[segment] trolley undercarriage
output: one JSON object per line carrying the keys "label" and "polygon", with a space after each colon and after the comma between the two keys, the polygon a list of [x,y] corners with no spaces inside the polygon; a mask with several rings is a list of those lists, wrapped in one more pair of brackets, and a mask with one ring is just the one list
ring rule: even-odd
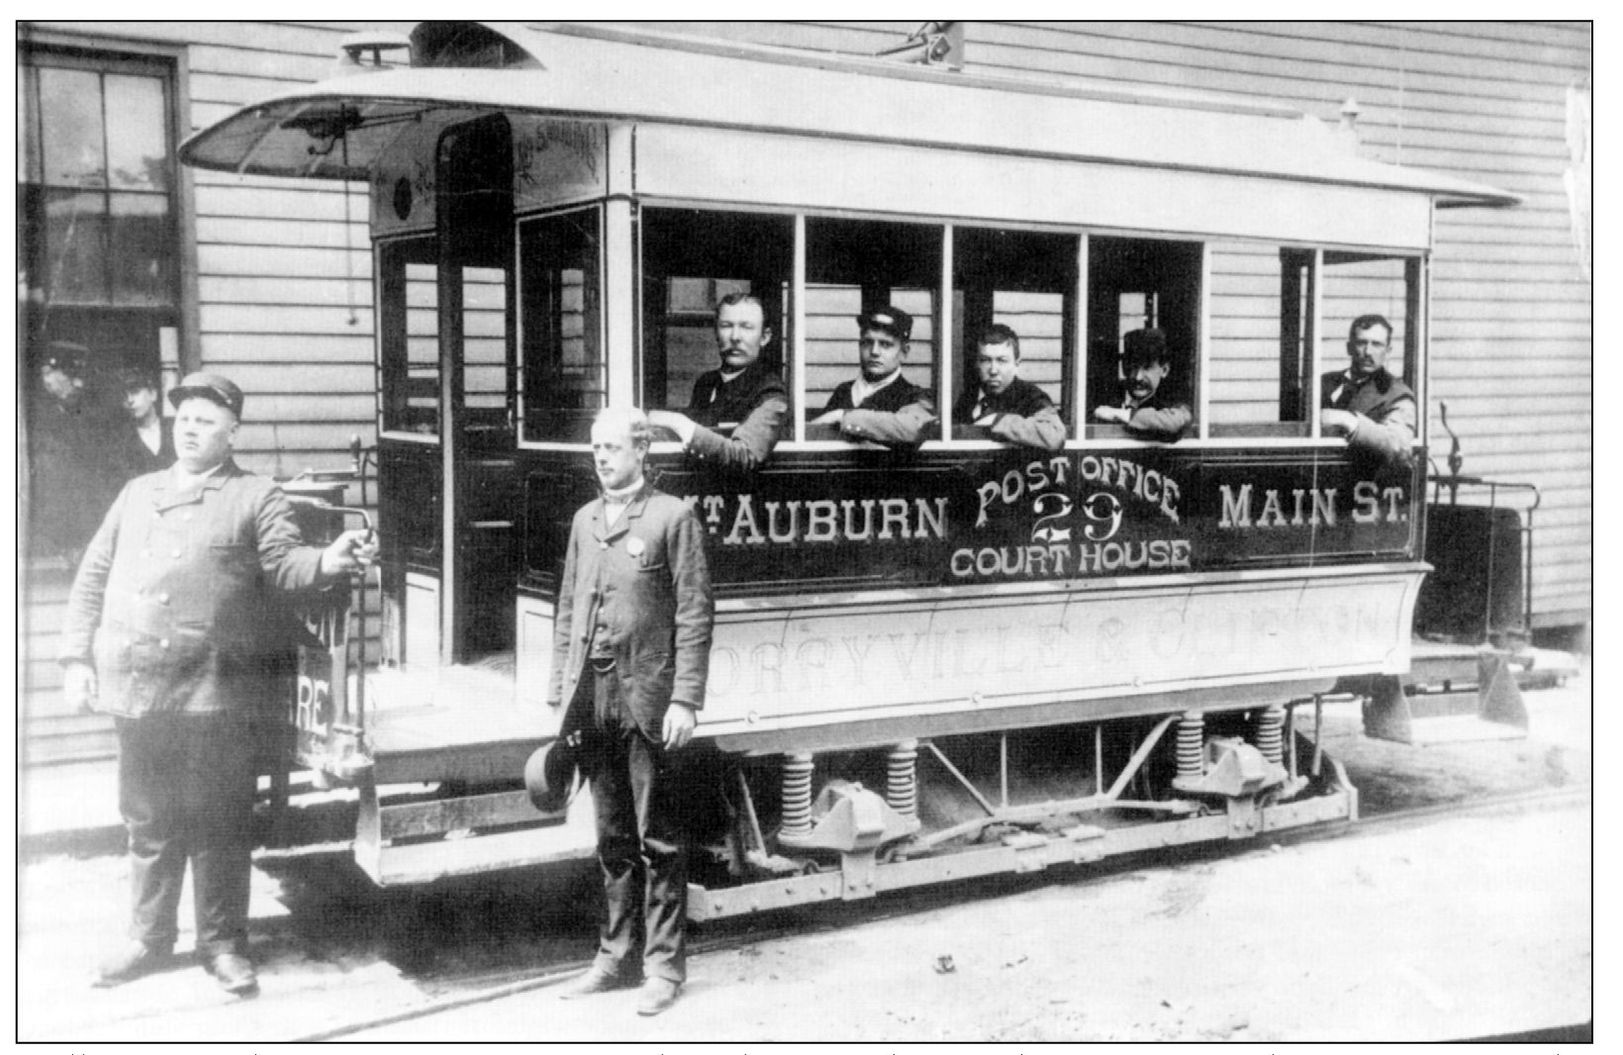
{"label": "trolley undercarriage", "polygon": [[[998,729],[953,730],[881,744],[843,745],[836,730],[816,730],[805,750],[743,752],[700,740],[682,768],[694,839],[688,914],[706,920],[834,900],[857,900],[900,889],[1000,873],[1032,872],[1169,846],[1246,838],[1294,827],[1357,817],[1357,794],[1338,763],[1317,747],[1318,697],[1300,696],[1247,708],[1216,692],[1224,708],[1147,711],[1170,697],[1136,701],[1138,712],[1099,720]],[[444,876],[589,857],[596,846],[591,796],[584,778],[572,772],[558,809],[543,813],[512,777],[545,738],[515,736],[514,711],[468,708],[382,711],[368,733],[371,763],[351,773],[358,794],[355,858],[379,885],[420,883]],[[1073,716],[1128,710],[1125,700],[1073,705]],[[493,672],[463,669],[469,688],[503,679]],[[448,720],[467,742],[462,750],[447,749]]]}

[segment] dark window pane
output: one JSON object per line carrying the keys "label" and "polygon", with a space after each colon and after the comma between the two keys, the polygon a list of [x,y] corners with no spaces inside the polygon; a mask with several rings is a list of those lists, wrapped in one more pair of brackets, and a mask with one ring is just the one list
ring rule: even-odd
{"label": "dark window pane", "polygon": [[168,157],[163,83],[158,77],[111,75],[106,76],[107,164],[111,186],[116,189],[168,190]]}
{"label": "dark window pane", "polygon": [[16,69],[17,75],[17,124],[19,141],[21,148],[18,152],[18,182],[39,183],[41,178],[41,161],[37,119],[38,111],[34,82],[36,72],[30,67],[18,65]]}
{"label": "dark window pane", "polygon": [[113,302],[124,305],[166,305],[172,302],[172,262],[173,246],[167,196],[125,193],[111,195],[112,272]]}
{"label": "dark window pane", "polygon": [[72,186],[101,187],[106,185],[101,88],[100,75],[90,71],[44,67],[38,71],[43,133],[44,180],[49,184]]}
{"label": "dark window pane", "polygon": [[106,235],[105,196],[100,193],[57,192],[49,196],[46,207],[46,243],[44,283],[50,303],[106,303],[108,299],[106,276],[107,239]]}
{"label": "dark window pane", "polygon": [[438,292],[435,261],[436,245],[432,238],[420,238],[380,246],[378,270],[381,308],[380,329],[383,372],[383,429],[431,437],[439,435]]}
{"label": "dark window pane", "polygon": [[591,209],[528,222],[521,226],[523,325],[523,386],[524,440],[582,442],[588,438],[591,419],[606,400],[606,368],[600,344],[598,266],[599,256],[598,211]]}

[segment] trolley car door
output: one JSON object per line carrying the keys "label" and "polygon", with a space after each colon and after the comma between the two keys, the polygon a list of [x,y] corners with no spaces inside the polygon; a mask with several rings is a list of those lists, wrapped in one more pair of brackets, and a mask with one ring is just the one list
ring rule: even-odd
{"label": "trolley car door", "polygon": [[514,479],[513,234],[513,159],[511,127],[504,116],[495,114],[450,128],[441,136],[436,153],[438,206],[438,264],[442,487],[439,662],[444,666],[511,647],[513,504],[500,500]]}

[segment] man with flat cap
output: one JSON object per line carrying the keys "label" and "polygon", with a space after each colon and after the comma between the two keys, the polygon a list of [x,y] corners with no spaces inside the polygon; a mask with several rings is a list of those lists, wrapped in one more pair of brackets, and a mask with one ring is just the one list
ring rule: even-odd
{"label": "man with flat cap", "polygon": [[137,477],[123,488],[91,541],[71,591],[60,656],[68,698],[114,717],[119,743],[119,799],[128,832],[134,916],[127,942],[98,967],[96,986],[118,985],[167,966],[177,935],[177,910],[187,860],[191,860],[198,957],[228,992],[247,996],[258,989],[247,948],[252,813],[257,781],[254,718],[286,703],[276,695],[286,654],[285,614],[272,595],[318,588],[365,567],[375,552],[364,531],[345,532],[325,549],[303,545],[288,499],[273,482],[240,469],[231,457],[243,408],[243,393],[232,381],[216,374],[193,373],[171,393],[177,461],[172,468]]}
{"label": "man with flat cap", "polygon": [[868,441],[895,447],[916,447],[928,438],[937,420],[935,405],[928,389],[911,384],[900,371],[909,349],[912,319],[904,310],[888,305],[856,316],[860,334],[858,378],[838,385],[821,413],[807,424],[835,428],[840,438],[855,441]]}

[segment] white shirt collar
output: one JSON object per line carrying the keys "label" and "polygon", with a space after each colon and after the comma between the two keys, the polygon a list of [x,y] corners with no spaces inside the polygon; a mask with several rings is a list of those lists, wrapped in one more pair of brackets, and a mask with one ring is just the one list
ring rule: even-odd
{"label": "white shirt collar", "polygon": [[852,387],[851,395],[853,407],[859,407],[876,393],[887,387],[901,377],[901,371],[898,369],[883,380],[878,382],[868,382],[864,376],[859,374]]}

